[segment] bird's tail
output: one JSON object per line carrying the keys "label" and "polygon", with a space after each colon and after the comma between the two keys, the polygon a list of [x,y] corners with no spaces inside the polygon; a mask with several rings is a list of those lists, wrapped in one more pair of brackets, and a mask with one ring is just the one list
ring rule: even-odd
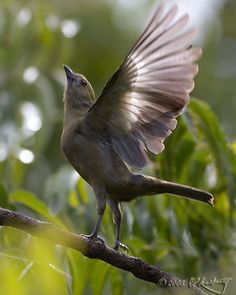
{"label": "bird's tail", "polygon": [[161,180],[151,177],[139,174],[133,174],[131,187],[130,192],[130,198],[133,199],[139,196],[146,195],[151,195],[163,193],[172,194],[172,195],[181,196],[185,198],[192,199],[210,204],[210,205],[214,206],[214,197],[208,192],[191,187],[174,183]]}

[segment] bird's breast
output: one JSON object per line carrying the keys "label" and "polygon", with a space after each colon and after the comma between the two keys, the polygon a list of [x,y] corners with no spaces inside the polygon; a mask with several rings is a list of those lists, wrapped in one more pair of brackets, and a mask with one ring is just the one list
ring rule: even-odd
{"label": "bird's breast", "polygon": [[118,183],[124,178],[128,177],[129,173],[128,169],[120,158],[113,149],[112,146],[104,141],[100,141],[96,139],[88,138],[82,134],[75,133],[69,132],[68,133],[64,132],[62,136],[61,144],[63,152],[71,164],[74,168],[87,182],[93,186],[101,186],[106,187],[113,183]]}

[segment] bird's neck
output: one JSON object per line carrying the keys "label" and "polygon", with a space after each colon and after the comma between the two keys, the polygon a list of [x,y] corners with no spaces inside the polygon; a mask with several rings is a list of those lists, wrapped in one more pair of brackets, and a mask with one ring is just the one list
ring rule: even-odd
{"label": "bird's neck", "polygon": [[77,125],[82,116],[88,111],[90,107],[87,105],[81,105],[80,109],[74,108],[69,104],[65,103],[64,108],[64,128],[70,128],[70,126],[75,125]]}

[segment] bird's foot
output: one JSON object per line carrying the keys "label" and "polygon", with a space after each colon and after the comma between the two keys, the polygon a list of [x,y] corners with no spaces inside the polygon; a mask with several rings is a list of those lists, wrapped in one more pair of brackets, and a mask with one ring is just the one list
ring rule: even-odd
{"label": "bird's foot", "polygon": [[119,242],[120,241],[115,241],[115,245],[113,249],[117,251],[119,251],[119,248],[123,249],[124,251],[129,252],[129,248],[125,245]]}
{"label": "bird's foot", "polygon": [[89,239],[90,240],[94,240],[99,242],[104,245],[105,245],[105,240],[98,235],[99,234],[92,233],[90,234],[81,234],[81,236]]}

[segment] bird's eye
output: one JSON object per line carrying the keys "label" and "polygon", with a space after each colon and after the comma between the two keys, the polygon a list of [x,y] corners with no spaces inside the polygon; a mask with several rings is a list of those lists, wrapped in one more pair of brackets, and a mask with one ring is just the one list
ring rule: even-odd
{"label": "bird's eye", "polygon": [[82,86],[86,86],[87,85],[87,81],[85,79],[81,79],[80,83],[81,83]]}

